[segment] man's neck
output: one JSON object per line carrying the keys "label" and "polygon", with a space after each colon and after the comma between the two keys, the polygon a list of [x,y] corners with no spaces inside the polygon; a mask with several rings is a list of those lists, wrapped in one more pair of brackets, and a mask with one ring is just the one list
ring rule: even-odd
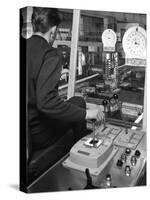
{"label": "man's neck", "polygon": [[44,38],[49,44],[49,35],[47,34],[42,34],[41,32],[37,32],[33,34],[36,35],[43,37],[41,38]]}

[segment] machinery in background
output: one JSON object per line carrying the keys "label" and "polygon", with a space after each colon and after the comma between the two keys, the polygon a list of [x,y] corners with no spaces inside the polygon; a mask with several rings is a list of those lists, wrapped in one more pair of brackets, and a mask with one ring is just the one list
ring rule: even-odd
{"label": "machinery in background", "polygon": [[118,111],[120,106],[120,102],[118,100],[118,95],[117,93],[119,92],[118,85],[118,55],[116,51],[115,50],[116,38],[117,40],[116,33],[111,29],[107,29],[103,32],[102,36],[103,48],[103,60],[104,66],[103,73],[99,72],[99,76],[97,79],[97,81],[92,83],[92,80],[88,87],[83,88],[83,89],[82,93],[86,93],[87,97],[87,101],[88,103],[103,104],[103,100],[107,101],[107,106],[106,112],[110,112],[112,114],[117,111]]}
{"label": "machinery in background", "polygon": [[[108,112],[108,104],[111,109],[112,112],[114,107],[110,107],[118,99],[117,95],[113,93],[113,90],[117,88],[117,72],[118,68],[117,59],[117,54],[115,51],[116,35],[112,30],[108,29],[102,34],[102,39],[104,46],[105,69],[104,86],[109,86],[108,91],[114,95],[111,99],[107,94],[101,103],[104,107],[105,118],[104,123],[100,126],[96,125],[95,121],[92,122],[93,126],[93,132],[76,143],[71,149],[69,157],[63,162],[63,166],[72,169],[85,173],[90,183],[90,188],[121,187],[136,185],[138,179],[146,162],[146,146],[145,139],[146,135],[144,131],[132,129],[127,126],[131,123],[121,120],[111,120],[118,121],[118,126],[111,125],[106,123],[106,113]],[[126,66],[137,67],[146,67],[146,62],[145,56],[146,54],[146,35],[144,30],[140,27],[131,27],[125,34],[123,40],[123,46],[126,56]],[[131,104],[124,102],[122,104],[122,112],[127,115],[138,117],[142,112],[142,106]],[[86,89],[87,94],[96,95],[96,87],[90,87]],[[94,180],[94,186],[92,183],[92,176]],[[138,125],[131,122],[132,126]],[[106,173],[106,177],[102,176]]]}
{"label": "machinery in background", "polygon": [[113,93],[114,90],[117,89],[118,69],[118,54],[115,50],[115,47],[117,39],[116,33],[111,29],[107,29],[103,32],[102,37],[103,47],[103,51],[104,69],[104,86],[105,92]]}
{"label": "machinery in background", "polygon": [[120,79],[120,87],[126,89],[134,91],[140,91],[144,90],[145,71],[146,63],[146,30],[143,28],[137,25],[138,26],[133,26],[128,29],[125,33],[123,39],[122,46],[123,44],[123,49],[125,53],[125,64],[119,67]]}
{"label": "machinery in background", "polygon": [[146,67],[146,33],[145,29],[139,26],[134,26],[130,28],[125,32],[123,39],[123,47],[125,54],[125,65],[129,66],[138,67]]}
{"label": "machinery in background", "polygon": [[[139,26],[133,26],[126,31],[123,38],[123,47],[125,54],[125,65],[121,66],[118,66],[118,55],[115,49],[116,39],[116,35],[114,31],[110,29],[106,29],[102,34],[103,48],[104,70],[104,75],[99,75],[100,78],[94,83],[90,82],[89,87],[84,88],[88,96],[87,101],[89,103],[102,104],[103,100],[107,100],[107,111],[111,114],[120,109],[122,115],[122,119],[127,119],[133,121],[142,113],[143,107],[141,103],[144,90],[145,71],[146,61],[146,31]],[[138,93],[136,95],[139,100],[139,106],[135,100],[136,96],[131,103],[126,97],[119,102],[118,97],[120,93],[123,93],[122,90],[128,90],[130,96],[130,91]]]}
{"label": "machinery in background", "polygon": [[68,46],[64,45],[60,45],[59,44],[58,49],[60,52],[62,56],[62,69],[60,81],[60,85],[61,85],[68,82],[69,76],[69,68],[70,52],[70,48]]}

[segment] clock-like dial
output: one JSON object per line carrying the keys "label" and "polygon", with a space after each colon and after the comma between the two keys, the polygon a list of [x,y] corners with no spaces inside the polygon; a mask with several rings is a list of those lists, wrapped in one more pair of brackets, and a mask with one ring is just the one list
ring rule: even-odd
{"label": "clock-like dial", "polygon": [[102,41],[105,47],[106,46],[115,46],[116,42],[117,39],[116,34],[112,29],[107,29],[103,32],[102,37]]}
{"label": "clock-like dial", "polygon": [[137,58],[144,58],[146,55],[146,32],[143,28],[138,26],[136,26],[129,28],[125,33],[125,34],[123,38],[123,48],[125,52],[126,56],[126,57]]}

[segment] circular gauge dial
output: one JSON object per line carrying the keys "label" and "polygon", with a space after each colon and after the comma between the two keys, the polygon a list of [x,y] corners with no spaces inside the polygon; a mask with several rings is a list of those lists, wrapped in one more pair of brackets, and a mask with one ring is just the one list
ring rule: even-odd
{"label": "circular gauge dial", "polygon": [[125,33],[125,34],[123,38],[123,48],[125,52],[126,56],[126,57],[139,58],[144,57],[146,52],[146,32],[143,28],[138,26],[136,26],[129,28]]}
{"label": "circular gauge dial", "polygon": [[111,29],[107,29],[103,32],[102,37],[102,41],[105,47],[106,46],[115,46],[116,41],[117,37],[116,39],[116,33]]}

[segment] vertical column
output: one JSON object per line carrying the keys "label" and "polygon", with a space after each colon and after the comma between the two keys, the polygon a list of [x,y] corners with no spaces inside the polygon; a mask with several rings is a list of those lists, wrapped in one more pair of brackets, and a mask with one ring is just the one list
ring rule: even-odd
{"label": "vertical column", "polygon": [[145,131],[147,130],[147,75],[146,71],[147,71],[145,68],[145,79],[144,94],[144,104],[143,119],[143,128],[142,126],[144,132]]}
{"label": "vertical column", "polygon": [[106,18],[105,16],[104,21],[104,29],[105,31],[108,27],[109,22],[109,18],[108,17]]}
{"label": "vertical column", "polygon": [[73,95],[74,97],[75,89],[76,73],[77,52],[78,44],[79,30],[80,14],[80,10],[76,9],[73,12],[73,19],[72,32],[71,47],[70,64],[69,76],[68,91],[68,98],[72,97]]}

